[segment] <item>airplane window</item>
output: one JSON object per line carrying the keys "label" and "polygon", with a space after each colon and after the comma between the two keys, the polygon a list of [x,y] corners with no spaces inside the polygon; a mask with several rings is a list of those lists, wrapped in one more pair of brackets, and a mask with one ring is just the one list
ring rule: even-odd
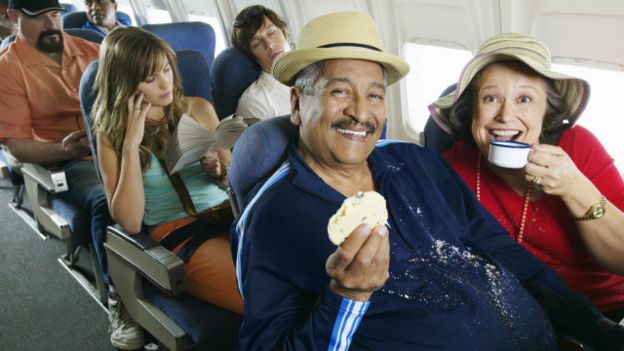
{"label": "airplane window", "polygon": [[621,107],[622,95],[621,89],[613,88],[624,86],[624,72],[620,71],[592,68],[583,66],[563,64],[552,64],[553,70],[559,72],[582,78],[588,81],[591,86],[590,100],[582,116],[579,118],[578,123],[589,130],[597,136],[610,155],[615,159],[615,163],[620,173],[624,171],[624,149],[622,146],[621,136],[624,125],[621,121],[622,119]]}
{"label": "airplane window", "polygon": [[215,51],[215,57],[222,51],[226,48],[226,37],[223,32],[223,28],[218,18],[199,11],[191,11],[188,17],[189,21],[199,21],[204,22],[210,24],[215,31],[216,40]]}
{"label": "airplane window", "polygon": [[411,65],[411,69],[406,79],[406,94],[404,98],[407,102],[408,112],[408,122],[413,131],[417,132],[422,131],[429,115],[428,105],[437,99],[442,92],[450,85],[455,83],[464,65],[471,59],[472,55],[470,51],[463,49],[456,49],[430,45],[407,43],[404,47],[404,59]]}

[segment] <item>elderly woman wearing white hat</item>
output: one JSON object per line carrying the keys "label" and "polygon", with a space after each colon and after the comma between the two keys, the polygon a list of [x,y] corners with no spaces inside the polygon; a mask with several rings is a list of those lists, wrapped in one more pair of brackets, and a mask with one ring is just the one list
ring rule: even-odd
{"label": "elderly woman wearing white hat", "polygon": [[[597,306],[615,320],[624,318],[624,277],[618,275],[624,272],[624,183],[613,162],[600,143],[588,130],[575,124],[586,105],[589,95],[589,84],[583,80],[550,71],[551,56],[544,44],[529,35],[509,33],[494,36],[483,43],[475,56],[464,68],[455,91],[441,98],[430,106],[433,117],[443,129],[461,138],[443,155],[466,181],[481,202],[508,231],[513,238],[559,273],[572,288],[590,297]],[[531,145],[526,167],[506,168],[488,162],[488,151],[492,140],[511,140]]]}
{"label": "elderly woman wearing white hat", "polygon": [[[624,329],[607,322],[590,301],[566,287],[561,278],[516,243],[474,198],[471,191],[438,154],[415,144],[378,140],[386,118],[386,87],[404,77],[410,68],[403,59],[384,51],[376,24],[365,12],[341,12],[318,17],[302,28],[296,49],[280,56],[273,64],[273,76],[291,88],[291,120],[298,128],[298,137],[291,140],[284,164],[263,184],[251,192],[231,236],[236,248],[237,278],[244,301],[243,323],[238,337],[241,350],[475,350],[485,351],[553,349],[555,342],[549,315],[556,331],[588,341],[593,348],[604,350],[624,346]],[[338,212],[336,223],[349,236],[337,247],[328,236],[328,221]],[[369,197],[359,192],[377,191],[385,200],[369,205],[354,205]],[[385,212],[386,224],[358,224]],[[267,119],[252,128],[275,122]],[[345,208],[341,207],[346,198],[350,199]]]}

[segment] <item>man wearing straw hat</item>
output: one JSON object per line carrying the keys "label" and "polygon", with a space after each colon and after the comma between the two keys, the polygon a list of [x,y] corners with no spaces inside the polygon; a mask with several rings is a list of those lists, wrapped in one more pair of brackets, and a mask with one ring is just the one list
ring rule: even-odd
{"label": "man wearing straw hat", "polygon": [[[240,339],[241,350],[547,350],[554,349],[554,330],[585,340],[597,339],[596,348],[619,350],[624,340],[624,334],[613,325],[599,325],[605,319],[588,300],[568,289],[558,276],[511,239],[505,230],[482,208],[468,187],[436,153],[412,144],[392,141],[378,141],[386,116],[385,103],[386,87],[406,76],[409,67],[404,60],[384,51],[376,24],[366,13],[346,12],[316,17],[301,30],[296,49],[279,57],[273,65],[273,76],[291,88],[292,122],[298,126],[298,140],[292,140],[285,162],[248,200],[234,231],[237,248],[237,276],[245,304]],[[337,247],[327,238],[328,221],[346,199],[362,191],[376,191],[386,199],[387,225],[360,225]],[[537,301],[533,296],[548,296],[548,301]]]}

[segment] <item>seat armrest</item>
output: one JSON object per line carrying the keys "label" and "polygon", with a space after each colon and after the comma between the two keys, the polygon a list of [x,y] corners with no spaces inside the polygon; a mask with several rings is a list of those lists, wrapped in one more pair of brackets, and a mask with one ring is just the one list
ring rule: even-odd
{"label": "seat armrest", "polygon": [[52,209],[48,199],[49,194],[58,193],[57,189],[59,188],[58,184],[55,185],[55,178],[54,174],[62,174],[65,189],[67,187],[64,175],[64,172],[55,172],[36,164],[28,163],[24,163],[21,170],[24,177],[24,183],[25,187],[39,232],[43,235],[51,234],[61,240],[65,240],[71,238],[71,230],[68,222]]}
{"label": "seat armrest", "polygon": [[29,163],[24,163],[22,169],[23,174],[33,180],[46,191],[50,193],[60,193],[68,190],[67,182],[66,180],[64,171],[60,169],[49,169],[37,164]]}
{"label": "seat armrest", "polygon": [[107,227],[107,239],[104,244],[107,254],[108,270],[115,287],[129,314],[138,324],[155,337],[169,350],[186,350],[192,347],[194,341],[174,321],[157,306],[144,296],[143,286],[152,284],[166,294],[175,295],[186,289],[186,282],[183,261],[171,252],[158,244],[144,233],[134,234],[127,233],[118,225]]}
{"label": "seat armrest", "polygon": [[175,295],[186,290],[186,278],[183,261],[177,256],[170,251],[159,245],[145,233],[133,234],[128,234],[118,225],[108,227],[105,247],[109,254],[113,255],[134,269],[142,276],[147,279],[161,290],[170,295]]}

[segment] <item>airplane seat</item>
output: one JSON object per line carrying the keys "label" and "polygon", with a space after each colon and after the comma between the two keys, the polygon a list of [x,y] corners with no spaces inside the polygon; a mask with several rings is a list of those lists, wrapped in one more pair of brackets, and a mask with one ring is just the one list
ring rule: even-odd
{"label": "airplane seat", "polygon": [[[81,29],[85,22],[88,20],[85,11],[75,11],[73,12],[65,13],[62,17],[63,25],[64,29],[68,29],[73,28]],[[117,20],[123,24],[128,25],[132,23],[131,17],[127,13],[120,11],[116,11],[116,16]]]}
{"label": "airplane seat", "polygon": [[298,137],[298,127],[291,123],[290,114],[261,121],[252,125],[245,130],[234,145],[230,167],[228,173],[228,182],[235,201],[233,205],[238,214],[245,208],[248,196],[255,187],[261,185],[267,177],[271,175],[281,164],[286,157],[289,141]]}
{"label": "airplane seat", "polygon": [[214,58],[216,39],[214,29],[208,24],[203,22],[196,21],[192,22],[177,22],[158,24],[144,24],[142,28],[155,34],[164,40],[168,42],[175,51],[184,50],[195,50],[201,52],[207,61],[208,66],[211,66]]}
{"label": "airplane seat", "polygon": [[235,112],[240,97],[247,87],[257,80],[261,72],[260,66],[253,60],[237,48],[233,47],[229,47],[220,53],[215,59],[211,67],[211,82],[217,115],[222,119],[231,115]]}
{"label": "airplane seat", "polygon": [[[183,262],[180,258],[154,241],[145,232],[132,235],[125,232],[118,224],[107,229],[107,240],[104,245],[106,249],[109,273],[120,296],[130,315],[136,322],[170,350],[184,350],[192,347],[199,349],[231,350],[236,348],[241,316],[184,293],[186,286],[186,279]],[[89,116],[96,93],[93,84],[97,70],[98,62],[94,61],[86,69],[80,82],[80,98],[92,152],[97,155],[96,140],[91,130],[91,120]],[[197,56],[191,52],[178,52],[178,66],[182,79],[185,83],[185,95],[196,96],[202,92],[191,89],[204,89],[199,84],[187,84],[194,79],[203,79],[191,70],[181,67],[189,64],[186,59],[196,60]],[[202,58],[201,65],[206,65]]]}
{"label": "airplane seat", "polygon": [[77,7],[74,4],[70,3],[60,3],[62,9],[61,12],[62,15],[75,12],[77,11]]}
{"label": "airplane seat", "polygon": [[[422,133],[420,143],[428,147],[441,153],[449,149],[457,139],[457,138],[443,130],[434,119],[430,114]],[[440,95],[440,97],[447,95],[455,90],[457,84],[455,83],[446,88]]]}
{"label": "airplane seat", "polygon": [[[213,103],[213,94],[210,82],[210,68],[203,56],[199,51],[193,50],[181,50],[176,51],[178,71],[182,80],[184,91],[186,96],[192,96],[201,97]],[[188,79],[183,79],[185,77]]]}

